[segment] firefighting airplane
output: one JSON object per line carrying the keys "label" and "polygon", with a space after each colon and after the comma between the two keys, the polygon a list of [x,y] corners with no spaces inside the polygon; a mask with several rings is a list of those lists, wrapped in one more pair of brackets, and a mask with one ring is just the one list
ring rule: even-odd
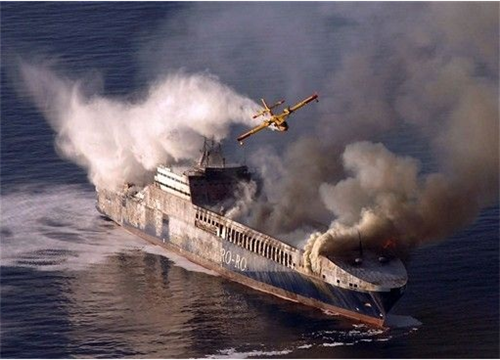
{"label": "firefighting airplane", "polygon": [[288,131],[288,125],[286,120],[292,113],[306,105],[314,100],[319,101],[316,93],[291,107],[286,107],[281,114],[273,114],[272,110],[278,106],[284,103],[284,100],[279,101],[273,105],[269,107],[264,99],[261,99],[264,109],[252,117],[255,118],[265,115],[269,115],[270,117],[257,126],[245,133],[239,136],[237,139],[240,145],[243,145],[243,140],[253,135],[264,128],[269,127],[273,130],[282,131]]}

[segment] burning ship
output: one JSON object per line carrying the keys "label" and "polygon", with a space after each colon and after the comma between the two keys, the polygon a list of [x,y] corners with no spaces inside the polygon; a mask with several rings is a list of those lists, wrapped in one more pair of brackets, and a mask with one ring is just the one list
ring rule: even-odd
{"label": "burning ship", "polygon": [[197,165],[181,173],[162,165],[158,166],[153,183],[144,187],[127,184],[119,191],[97,189],[97,208],[99,212],[131,232],[154,244],[159,245],[225,277],[254,289],[369,324],[383,327],[387,314],[404,292],[408,280],[405,267],[399,258],[360,248],[357,252],[339,255],[319,255],[313,272],[305,263],[304,250],[296,248],[288,243],[229,218],[220,204],[236,200],[238,184],[249,182],[253,177],[246,166],[226,166],[220,146],[205,140],[204,149]]}

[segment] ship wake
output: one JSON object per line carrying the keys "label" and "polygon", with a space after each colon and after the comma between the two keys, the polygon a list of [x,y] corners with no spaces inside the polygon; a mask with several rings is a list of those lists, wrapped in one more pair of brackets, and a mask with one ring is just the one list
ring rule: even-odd
{"label": "ship wake", "polygon": [[202,272],[211,275],[216,274],[201,267],[158,246],[146,244],[134,235],[124,232],[111,222],[102,218],[95,210],[95,193],[82,187],[69,185],[47,186],[38,184],[18,187],[1,196],[2,224],[0,230],[2,242],[2,250],[0,255],[2,266],[19,266],[45,271],[83,270],[106,261],[108,257],[121,253],[139,251],[166,257],[176,265],[190,271]]}

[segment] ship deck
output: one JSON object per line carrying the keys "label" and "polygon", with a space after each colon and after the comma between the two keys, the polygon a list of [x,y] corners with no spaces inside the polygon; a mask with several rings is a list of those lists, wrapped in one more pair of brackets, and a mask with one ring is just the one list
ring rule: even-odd
{"label": "ship deck", "polygon": [[331,255],[326,257],[332,262],[350,274],[364,281],[377,285],[384,285],[390,287],[399,287],[404,285],[407,280],[407,272],[402,262],[396,258],[390,258],[380,261],[379,256],[374,253],[368,252],[363,254],[361,265],[355,262],[356,255],[339,257]]}

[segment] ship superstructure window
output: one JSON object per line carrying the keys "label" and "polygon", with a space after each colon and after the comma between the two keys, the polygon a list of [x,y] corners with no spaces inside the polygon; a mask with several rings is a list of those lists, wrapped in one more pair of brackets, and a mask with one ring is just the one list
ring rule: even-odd
{"label": "ship superstructure window", "polygon": [[160,186],[167,188],[171,190],[173,190],[178,193],[180,193],[187,196],[189,196],[191,195],[187,192],[176,188],[168,185],[166,184],[160,183]]}
{"label": "ship superstructure window", "polygon": [[188,181],[186,177],[182,175],[175,174],[168,168],[161,166],[157,167],[157,172],[154,178],[156,184],[160,186],[161,189],[170,192],[172,192],[178,195],[180,194],[184,197],[190,197],[190,193]]}

